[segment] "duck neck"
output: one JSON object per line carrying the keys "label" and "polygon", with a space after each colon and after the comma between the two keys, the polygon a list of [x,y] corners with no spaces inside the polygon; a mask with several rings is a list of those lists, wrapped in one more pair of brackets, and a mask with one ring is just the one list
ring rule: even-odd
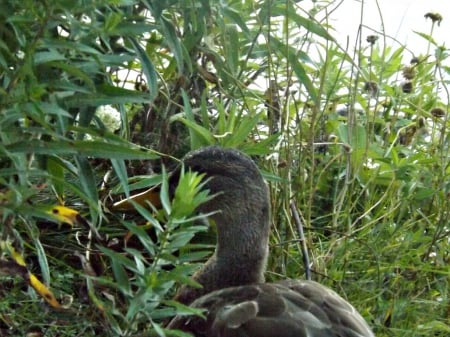
{"label": "duck neck", "polygon": [[193,279],[202,285],[201,289],[183,286],[174,298],[187,305],[197,298],[212,291],[229,287],[245,285],[264,282],[264,275],[268,253],[268,244],[270,217],[269,195],[265,184],[255,165],[248,158],[227,154],[228,158],[220,166],[212,160],[202,164],[211,166],[208,172],[212,178],[208,182],[207,187],[215,197],[212,201],[201,206],[198,210],[205,213],[215,212],[210,218],[215,221],[217,229],[217,245],[214,254],[200,270],[193,275]]}
{"label": "duck neck", "polygon": [[[202,268],[193,275],[193,279],[202,285],[202,288],[193,288],[189,286],[183,286],[174,298],[178,301],[185,304],[189,304],[194,300],[212,291],[229,287],[245,285],[264,282],[264,275],[268,254],[269,220],[259,218],[259,222],[263,219],[264,223],[256,223],[253,215],[243,221],[229,220],[224,219],[220,217],[215,219],[218,229],[217,244],[215,252]],[[233,226],[227,227],[226,223],[239,224],[238,226]]]}
{"label": "duck neck", "polygon": [[245,223],[239,227],[234,229],[232,234],[219,232],[216,249],[214,256],[216,268],[215,272],[217,279],[223,280],[222,287],[226,287],[247,284],[264,282],[264,273],[266,266],[268,251],[268,233],[256,231],[254,225]]}
{"label": "duck neck", "polygon": [[[217,230],[217,244],[215,252],[206,265],[208,269],[201,278],[206,280],[206,284],[213,284],[216,289],[235,286],[264,282],[264,273],[266,266],[268,251],[269,221],[268,212],[260,206],[258,208],[247,205],[231,206],[229,202],[222,208],[221,212],[213,216],[213,220],[216,222]],[[255,212],[249,212],[251,208]]]}

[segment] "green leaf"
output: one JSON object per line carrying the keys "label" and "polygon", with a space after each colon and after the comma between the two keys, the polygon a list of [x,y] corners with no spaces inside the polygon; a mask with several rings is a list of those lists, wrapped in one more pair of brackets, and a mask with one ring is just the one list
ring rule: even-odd
{"label": "green leaf", "polygon": [[76,108],[92,106],[97,107],[103,105],[121,104],[140,103],[152,103],[154,92],[150,94],[135,91],[104,84],[97,87],[97,92],[88,94],[84,93],[76,93],[71,96],[65,98],[63,102],[67,108]]}
{"label": "green leaf", "polygon": [[34,64],[37,65],[50,62],[53,61],[65,61],[66,59],[64,55],[53,49],[54,50],[38,52],[34,54]]}
{"label": "green leaf", "polygon": [[[183,89],[181,93],[182,94],[184,109],[184,113],[186,117],[186,120],[192,125],[197,125],[193,111],[190,103],[189,98],[186,93]],[[198,137],[199,133],[194,131],[194,128],[190,127],[189,126],[190,142],[190,148],[192,149],[196,149],[204,145],[203,139],[201,139],[205,137]],[[202,131],[205,135],[209,132],[205,128],[204,127]],[[198,129],[200,129],[200,125]]]}
{"label": "green leaf", "polygon": [[197,207],[203,203],[211,199],[213,197],[208,196],[208,192],[203,190],[206,183],[203,179],[204,175],[189,171],[181,174],[178,183],[172,203],[172,210],[171,217],[176,218],[180,218],[182,219],[192,214]]}
{"label": "green leaf", "polygon": [[244,33],[249,34],[249,29],[246,23],[243,19],[242,13],[239,12],[233,8],[229,6],[224,3],[222,3],[224,16],[229,18],[236,24],[241,28]]}
{"label": "green leaf", "polygon": [[124,144],[113,144],[102,141],[84,141],[86,140],[71,141],[59,140],[61,141],[48,142],[40,140],[35,140],[31,145],[29,141],[21,141],[5,146],[6,150],[12,153],[45,154],[50,155],[54,154],[77,155],[91,156],[96,158],[119,159],[125,160],[126,159],[155,159],[158,157],[153,151],[139,148],[133,144],[124,142]]}
{"label": "green leaf", "polygon": [[114,34],[122,36],[129,36],[134,37],[153,31],[157,28],[157,26],[153,24],[149,24],[140,22],[126,22],[122,21],[118,23],[118,25],[113,29]]}
{"label": "green leaf", "polygon": [[[40,273],[41,271],[43,281],[46,285],[50,285],[51,281],[49,264],[48,263],[48,259],[41,241],[40,241],[38,236],[36,232],[38,232],[37,228],[35,227],[30,230],[29,233],[32,233],[34,246],[36,250],[37,255],[40,268]],[[33,226],[34,227],[34,223]]]}
{"label": "green leaf", "polygon": [[239,66],[240,50],[239,37],[238,33],[237,28],[234,24],[229,24],[225,26],[224,39],[225,59],[228,65],[230,73],[235,76],[237,76],[239,71]]}
{"label": "green leaf", "polygon": [[254,116],[244,115],[238,124],[238,128],[233,131],[231,136],[225,141],[224,145],[228,147],[237,147],[241,145],[245,140],[249,138],[250,132],[255,128],[257,124],[261,119],[261,115],[255,114]]}
{"label": "green leaf", "polygon": [[[131,295],[132,293],[129,280],[129,277],[123,265],[119,259],[115,258],[111,258],[111,264],[113,272],[115,279],[116,280],[121,292],[122,292],[126,295]],[[114,255],[117,257],[118,253]],[[130,263],[131,265],[131,260]]]}
{"label": "green leaf", "polygon": [[144,247],[146,251],[150,253],[153,257],[155,255],[158,250],[158,248],[142,226],[138,226],[134,224],[128,223],[124,223],[124,224],[128,229],[132,233],[137,236],[137,237]]}
{"label": "green leaf", "polygon": [[82,81],[88,87],[83,87],[84,90],[95,90],[95,84],[91,77],[91,76],[81,69],[69,63],[63,62],[58,62],[54,61],[48,64],[48,65],[54,68],[60,69],[67,73],[69,75],[71,75],[78,79]]}
{"label": "green leaf", "polygon": [[181,315],[187,315],[187,314],[200,316],[201,317],[205,317],[203,313],[204,309],[195,308],[184,305],[178,302],[171,300],[167,300],[169,301],[164,301],[165,304],[177,308],[177,313]]}
{"label": "green leaf", "polygon": [[162,34],[166,43],[167,43],[175,58],[177,62],[179,74],[184,71],[185,60],[183,58],[182,46],[176,32],[172,22],[163,16],[160,16],[158,21],[160,25]]}
{"label": "green leaf", "polygon": [[[116,262],[118,266],[124,266],[128,269],[132,271],[136,271],[136,265],[133,260],[132,260],[128,258],[124,254],[118,253],[108,248],[101,246],[99,246],[100,251],[107,256],[112,260]],[[122,275],[122,271],[119,271],[119,275],[118,275],[121,279]],[[123,284],[126,284],[125,280]]]}
{"label": "green leaf", "polygon": [[64,181],[64,166],[62,166],[60,161],[56,160],[55,160],[54,156],[51,156],[47,157],[47,163],[46,167],[48,172],[49,173],[52,180],[52,186],[59,200],[63,200],[65,186]]}
{"label": "green leaf", "polygon": [[423,38],[427,41],[434,45],[434,46],[438,46],[437,42],[435,41],[433,37],[427,34],[421,32],[415,31],[413,29],[413,32]]}
{"label": "green leaf", "polygon": [[317,100],[317,91],[315,87],[307,74],[306,70],[300,62],[299,57],[302,53],[297,51],[291,46],[283,43],[275,37],[270,39],[270,41],[272,48],[286,57],[293,69],[300,83],[304,85],[310,96],[310,99],[316,102]]}
{"label": "green leaf", "polygon": [[199,148],[199,147],[207,145],[215,144],[215,139],[211,132],[206,128],[198,124],[194,121],[189,120],[185,118],[183,118],[181,114],[178,114],[171,117],[171,122],[175,121],[179,121],[186,125],[197,141],[193,142],[191,146],[198,146],[191,149]]}
{"label": "green leaf", "polygon": [[150,95],[150,104],[155,99],[158,94],[157,73],[151,61],[145,51],[141,46],[139,42],[134,38],[129,37],[129,39],[133,46],[135,50],[137,55],[141,61],[142,69],[147,79]]}
{"label": "green leaf", "polygon": [[[127,184],[127,188],[131,191],[142,189],[148,189],[149,187],[161,184],[162,180],[162,179],[161,175],[151,175],[149,176],[134,176],[129,178]],[[112,192],[113,194],[122,193],[124,192],[124,187],[120,184],[114,188]]]}
{"label": "green leaf", "polygon": [[266,138],[254,143],[249,143],[239,144],[239,148],[245,153],[249,155],[255,155],[262,156],[270,154],[274,145],[278,142],[280,138],[280,134],[273,134]]}
{"label": "green leaf", "polygon": [[98,199],[99,201],[97,186],[94,172],[88,159],[84,156],[75,156],[75,161],[77,164],[79,173],[78,178],[81,185],[82,189],[89,198],[95,205],[94,207],[90,207],[90,213],[91,219],[96,220],[99,213],[101,213],[101,210],[98,205]]}
{"label": "green leaf", "polygon": [[[335,40],[324,27],[324,25],[312,19],[299,15],[297,11],[292,6],[291,2],[286,2],[289,7],[285,12],[281,12],[280,14],[285,15],[287,14],[288,18],[295,22],[299,26],[303,27],[309,32],[328,40],[333,41]],[[276,9],[273,14],[274,15],[278,14],[277,13]]]}
{"label": "green leaf", "polygon": [[168,177],[167,173],[164,166],[162,168],[162,181],[160,193],[160,197],[161,203],[166,214],[169,215],[172,213],[172,208],[171,206],[169,186]]}
{"label": "green leaf", "polygon": [[264,1],[264,4],[259,14],[261,19],[260,19],[263,24],[267,22],[270,18],[279,17],[287,18],[291,21],[296,23],[300,27],[304,27],[307,31],[329,40],[335,40],[328,32],[321,23],[309,18],[307,18],[297,13],[301,12],[290,2],[286,1],[276,2],[268,1]]}
{"label": "green leaf", "polygon": [[123,160],[111,159],[111,162],[115,172],[125,193],[126,197],[130,197],[130,191],[128,183],[128,179],[127,168],[124,161]]}

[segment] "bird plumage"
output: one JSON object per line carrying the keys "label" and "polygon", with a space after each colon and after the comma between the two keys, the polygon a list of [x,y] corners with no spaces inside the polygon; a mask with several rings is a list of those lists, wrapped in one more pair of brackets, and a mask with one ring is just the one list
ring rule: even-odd
{"label": "bird plumage", "polygon": [[[217,244],[214,254],[192,278],[202,285],[201,289],[186,286],[182,286],[174,298],[180,302],[196,308],[204,308],[206,319],[196,316],[176,316],[166,327],[192,333],[195,337],[374,337],[373,333],[365,321],[355,308],[332,290],[312,281],[300,280],[285,280],[273,283],[264,283],[264,274],[267,260],[270,219],[269,194],[265,183],[255,163],[247,156],[236,150],[217,147],[207,147],[188,154],[183,160],[185,168],[205,174],[207,180],[206,187],[215,197],[201,206],[198,211],[206,213],[217,211],[210,217],[215,221],[217,228]],[[177,172],[171,178],[173,183],[177,182]]]}
{"label": "bird plumage", "polygon": [[374,336],[367,324],[354,307],[333,291],[313,281],[295,280],[285,280],[274,283],[258,284],[234,287],[218,290],[203,296],[191,303],[191,307],[206,308],[206,320],[200,317],[194,316],[185,317],[179,316],[171,321],[168,328],[173,329],[178,329],[189,332],[198,337],[324,337],[370,337]]}

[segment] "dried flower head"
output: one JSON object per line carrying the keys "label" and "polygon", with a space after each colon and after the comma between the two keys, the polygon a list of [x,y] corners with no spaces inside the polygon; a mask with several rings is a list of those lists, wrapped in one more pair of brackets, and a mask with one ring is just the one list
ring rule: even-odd
{"label": "dried flower head", "polygon": [[431,19],[433,23],[438,23],[438,27],[443,19],[442,15],[438,13],[429,12],[424,15],[424,17],[427,19]]}
{"label": "dried flower head", "polygon": [[406,66],[402,69],[402,74],[405,79],[409,80],[413,79],[416,75],[416,71],[414,67]]}
{"label": "dried flower head", "polygon": [[420,62],[420,61],[419,57],[413,57],[410,62],[410,64],[414,65],[415,64],[419,64]]}
{"label": "dried flower head", "polygon": [[375,35],[369,35],[368,37],[367,35],[366,41],[372,45],[377,41],[379,37]]}
{"label": "dried flower head", "polygon": [[415,125],[410,125],[405,128],[399,133],[399,143],[403,145],[410,145],[417,131],[417,126]]}
{"label": "dried flower head", "polygon": [[370,94],[371,97],[376,97],[378,93],[378,86],[376,82],[372,81],[366,81],[364,85],[364,91],[365,91]]}
{"label": "dried flower head", "polygon": [[413,83],[410,81],[406,81],[402,83],[401,88],[404,94],[405,93],[411,93],[413,89]]}
{"label": "dried flower head", "polygon": [[445,116],[445,110],[439,107],[435,108],[433,108],[430,112],[433,117],[437,118],[441,118]]}

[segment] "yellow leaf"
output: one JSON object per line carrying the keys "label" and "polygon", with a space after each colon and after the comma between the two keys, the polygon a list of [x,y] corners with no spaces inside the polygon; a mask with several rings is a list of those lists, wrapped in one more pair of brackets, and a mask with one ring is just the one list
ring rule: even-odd
{"label": "yellow leaf", "polygon": [[81,217],[78,211],[72,209],[64,206],[55,205],[57,206],[50,206],[45,212],[50,215],[58,221],[62,223],[66,223],[72,226],[74,226],[74,224],[78,223]]}
{"label": "yellow leaf", "polygon": [[26,266],[25,261],[21,254],[13,247],[10,241],[0,241],[0,248],[8,253],[18,265],[22,266]]}
{"label": "yellow leaf", "polygon": [[4,271],[8,270],[9,274],[13,275],[17,275],[23,278],[39,295],[43,297],[46,302],[50,304],[54,308],[61,308],[61,305],[51,291],[33,274],[29,271],[26,267],[25,261],[22,255],[13,247],[9,241],[0,241],[0,245],[1,249],[6,251],[10,255],[14,261],[6,261],[0,260],[0,270]]}
{"label": "yellow leaf", "polygon": [[29,272],[28,275],[29,279],[29,283],[35,290],[39,295],[43,297],[46,302],[50,304],[53,308],[61,308],[61,305],[51,291],[33,274]]}

